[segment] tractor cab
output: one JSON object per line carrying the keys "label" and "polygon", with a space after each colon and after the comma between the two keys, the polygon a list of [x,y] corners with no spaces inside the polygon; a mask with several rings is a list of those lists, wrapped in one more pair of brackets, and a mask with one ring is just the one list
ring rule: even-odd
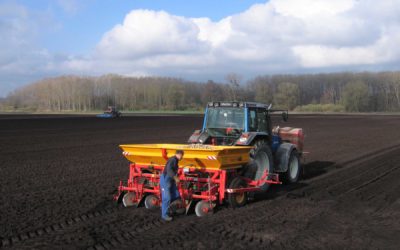
{"label": "tractor cab", "polygon": [[115,106],[108,106],[106,110],[105,109],[104,113],[115,115],[119,113],[119,112],[116,108]]}
{"label": "tractor cab", "polygon": [[285,120],[287,120],[287,110],[271,110],[271,105],[249,102],[210,102],[207,106],[204,117],[203,128],[194,132],[194,134],[189,138],[189,143],[196,143],[218,145],[251,145],[255,139],[261,139],[272,142],[272,128],[270,114],[273,112],[281,111]]}

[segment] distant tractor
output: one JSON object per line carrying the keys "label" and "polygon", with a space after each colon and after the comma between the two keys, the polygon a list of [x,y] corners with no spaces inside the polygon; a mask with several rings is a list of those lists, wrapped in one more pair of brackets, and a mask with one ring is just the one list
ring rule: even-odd
{"label": "distant tractor", "polygon": [[108,106],[108,108],[103,112],[105,113],[97,115],[97,117],[104,118],[117,118],[121,116],[121,112],[118,111],[115,106]]}
{"label": "distant tractor", "polygon": [[159,180],[167,160],[177,149],[184,150],[185,154],[183,159],[180,163],[178,174],[180,181],[178,187],[181,198],[171,204],[171,213],[182,213],[190,211],[190,207],[195,204],[195,213],[199,216],[204,216],[212,213],[215,207],[224,203],[234,207],[240,207],[246,205],[250,193],[266,191],[271,184],[294,183],[298,181],[302,173],[300,158],[302,157],[304,136],[301,128],[297,128],[272,126],[271,113],[280,112],[284,121],[288,119],[288,110],[272,110],[270,105],[250,102],[211,102],[206,106],[202,130],[196,130],[188,140],[189,144],[134,144],[120,145],[123,151],[123,155],[131,162],[128,182],[120,182],[118,193],[114,198],[126,206],[139,206],[143,204],[146,208],[152,209],[160,206],[161,196]]}

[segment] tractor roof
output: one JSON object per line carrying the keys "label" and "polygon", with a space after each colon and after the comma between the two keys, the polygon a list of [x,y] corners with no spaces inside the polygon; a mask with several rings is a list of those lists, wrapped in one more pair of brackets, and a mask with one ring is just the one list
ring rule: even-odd
{"label": "tractor roof", "polygon": [[253,107],[264,108],[269,109],[270,105],[268,104],[259,103],[255,102],[239,102],[233,101],[229,102],[223,101],[225,102],[210,102],[208,103],[208,107]]}

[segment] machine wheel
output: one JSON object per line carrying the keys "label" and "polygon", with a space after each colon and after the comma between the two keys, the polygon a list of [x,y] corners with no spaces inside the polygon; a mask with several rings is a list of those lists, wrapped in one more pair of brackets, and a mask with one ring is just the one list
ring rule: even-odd
{"label": "machine wheel", "polygon": [[138,204],[132,200],[135,200],[136,196],[137,195],[133,192],[129,192],[125,194],[122,199],[123,205],[126,207],[128,207],[133,206]]}
{"label": "machine wheel", "polygon": [[293,150],[290,155],[288,166],[288,170],[283,174],[283,182],[289,184],[296,183],[300,178],[302,170],[300,162],[299,156],[296,150]]}
{"label": "machine wheel", "polygon": [[[255,180],[260,180],[263,176],[265,172],[269,173],[273,173],[273,159],[271,150],[268,144],[264,141],[257,141],[260,142],[265,142],[262,144],[256,142],[253,154],[251,158],[251,162],[246,166],[246,170],[244,174],[245,177]],[[267,191],[270,185],[267,182],[258,187],[263,191]],[[267,177],[268,180],[272,177]]]}
{"label": "machine wheel", "polygon": [[159,201],[158,197],[157,197],[154,195],[147,195],[145,199],[144,204],[146,208],[152,210],[158,208],[159,208]]}
{"label": "machine wheel", "polygon": [[[241,193],[228,193],[227,198],[229,205],[234,208],[240,207],[244,206],[247,202],[247,193],[245,192]],[[229,185],[229,189],[243,188],[247,186],[245,181],[243,180],[239,177],[235,177],[231,182]]]}
{"label": "machine wheel", "polygon": [[198,217],[201,217],[213,214],[213,207],[211,203],[210,205],[210,202],[203,200],[202,200],[198,202],[195,207],[195,212]]}
{"label": "machine wheel", "polygon": [[182,200],[181,199],[177,199],[172,202],[171,203],[169,206],[169,213],[172,215],[181,215],[185,213],[186,212],[186,208]]}

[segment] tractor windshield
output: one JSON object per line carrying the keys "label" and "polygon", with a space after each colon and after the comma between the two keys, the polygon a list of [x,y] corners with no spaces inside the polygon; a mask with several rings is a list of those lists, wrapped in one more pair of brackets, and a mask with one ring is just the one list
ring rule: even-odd
{"label": "tractor windshield", "polygon": [[227,133],[228,130],[230,134],[233,134],[234,132],[239,133],[244,129],[244,108],[231,108],[209,108],[207,114],[207,122],[206,127],[208,131],[215,135],[226,135]]}

